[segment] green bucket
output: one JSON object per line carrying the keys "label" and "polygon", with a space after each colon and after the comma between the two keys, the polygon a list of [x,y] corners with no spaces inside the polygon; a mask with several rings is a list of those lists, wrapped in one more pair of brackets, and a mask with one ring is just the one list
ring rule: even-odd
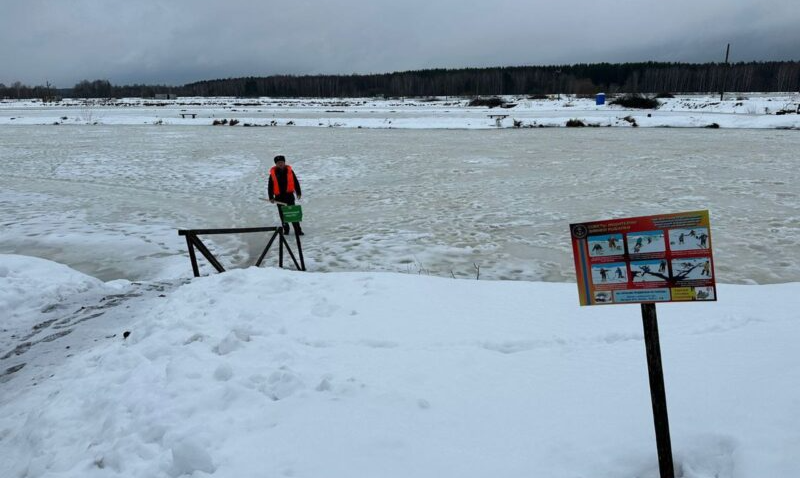
{"label": "green bucket", "polygon": [[300,205],[287,205],[285,206],[281,206],[281,210],[283,215],[283,221],[286,223],[292,223],[301,222],[303,217],[302,208]]}

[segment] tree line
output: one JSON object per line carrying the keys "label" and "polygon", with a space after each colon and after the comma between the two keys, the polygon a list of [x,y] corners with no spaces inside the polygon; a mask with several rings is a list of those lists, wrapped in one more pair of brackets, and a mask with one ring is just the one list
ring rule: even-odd
{"label": "tree line", "polygon": [[[180,86],[154,85],[113,85],[107,80],[81,81],[72,88],[57,90],[60,96],[81,98],[150,97],[160,93],[172,93],[180,96],[293,97],[370,97],[520,95],[617,93],[710,92],[800,91],[800,61],[773,61],[769,62],[709,63],[700,64],[659,62],[578,64],[557,66],[531,66],[419,70],[378,74],[331,75],[281,75],[219,79],[195,82]],[[26,87],[17,82],[10,86],[0,85],[0,97],[19,98],[39,98],[51,90],[49,86]]]}

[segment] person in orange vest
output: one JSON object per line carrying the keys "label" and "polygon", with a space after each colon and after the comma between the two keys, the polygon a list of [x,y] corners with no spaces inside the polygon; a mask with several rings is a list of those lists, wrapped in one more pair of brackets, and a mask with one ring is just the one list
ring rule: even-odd
{"label": "person in orange vest", "polygon": [[[300,182],[290,166],[286,164],[285,156],[279,155],[274,158],[275,165],[270,169],[268,181],[268,198],[271,203],[280,202],[289,205],[295,205],[295,194],[297,199],[301,199],[302,193],[301,194]],[[289,233],[289,225],[283,221],[283,215],[279,206],[279,213],[282,223],[284,235]],[[304,235],[299,223],[294,223],[295,234],[300,235]]]}

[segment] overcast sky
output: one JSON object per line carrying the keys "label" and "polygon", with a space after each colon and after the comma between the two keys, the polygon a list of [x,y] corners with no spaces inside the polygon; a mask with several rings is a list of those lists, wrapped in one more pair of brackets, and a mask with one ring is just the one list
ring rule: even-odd
{"label": "overcast sky", "polygon": [[800,0],[280,0],[2,0],[0,7],[0,82],[8,84],[18,80],[30,85],[48,82],[67,88],[82,79],[107,79],[116,84],[141,82],[179,84],[206,79],[277,74],[362,73],[443,67],[567,64],[579,62],[668,61],[706,62],[723,60],[725,43],[732,43],[732,60],[800,60]]}

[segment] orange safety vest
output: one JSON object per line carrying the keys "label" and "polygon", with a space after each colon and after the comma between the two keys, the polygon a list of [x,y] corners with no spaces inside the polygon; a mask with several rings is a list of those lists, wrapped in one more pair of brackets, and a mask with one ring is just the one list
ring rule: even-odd
{"label": "orange safety vest", "polygon": [[[285,168],[287,171],[287,193],[295,193],[295,186],[294,175],[291,166],[286,165]],[[273,188],[273,194],[277,196],[281,193],[279,185],[276,174],[277,167],[273,166],[270,171],[270,175],[272,180]]]}

